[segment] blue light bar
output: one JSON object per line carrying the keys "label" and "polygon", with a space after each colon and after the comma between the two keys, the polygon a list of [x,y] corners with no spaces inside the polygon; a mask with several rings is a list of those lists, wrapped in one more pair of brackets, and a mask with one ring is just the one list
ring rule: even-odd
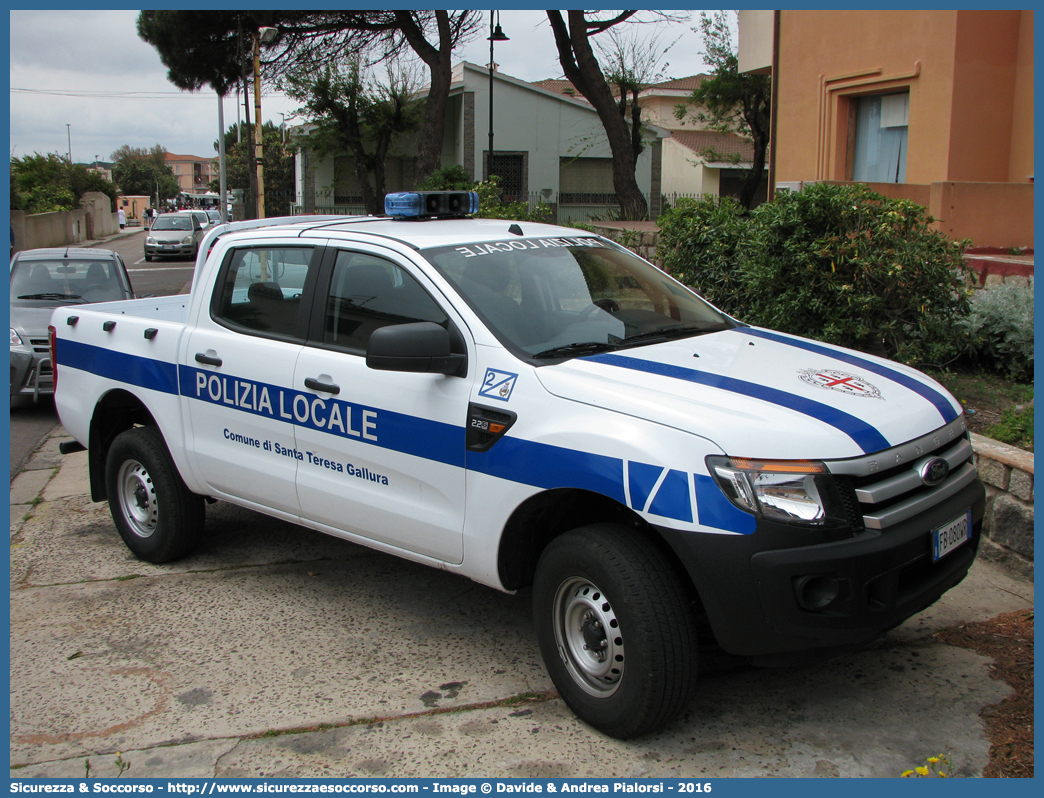
{"label": "blue light bar", "polygon": [[479,206],[479,198],[477,192],[448,191],[430,191],[426,192],[402,192],[387,194],[385,198],[385,213],[389,216],[401,218],[444,218],[457,217],[477,213]]}

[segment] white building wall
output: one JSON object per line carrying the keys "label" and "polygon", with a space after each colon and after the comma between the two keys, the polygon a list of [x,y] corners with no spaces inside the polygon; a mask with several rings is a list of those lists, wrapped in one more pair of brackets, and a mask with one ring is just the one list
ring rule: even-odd
{"label": "white building wall", "polygon": [[719,170],[706,167],[692,150],[671,139],[665,139],[663,145],[662,190],[664,194],[717,194],[719,186],[718,176]]}
{"label": "white building wall", "polygon": [[[559,189],[559,158],[577,156],[610,159],[612,155],[601,123],[596,113],[591,107],[494,72],[494,149],[500,151],[528,153],[528,185],[530,193],[550,189],[556,194]],[[480,177],[483,173],[483,156],[488,148],[489,116],[489,73],[462,63],[464,91],[475,92],[475,153],[474,174]],[[651,150],[647,147],[640,157],[636,170],[636,177],[643,192],[648,193],[651,182]]]}

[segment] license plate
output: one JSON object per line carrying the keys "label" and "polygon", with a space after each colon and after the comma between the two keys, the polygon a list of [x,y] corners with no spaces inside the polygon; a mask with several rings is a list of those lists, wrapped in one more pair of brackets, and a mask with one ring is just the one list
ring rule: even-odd
{"label": "license plate", "polygon": [[937,561],[970,539],[972,531],[971,509],[970,510],[941,527],[932,531],[932,548],[933,562]]}
{"label": "license plate", "polygon": [[176,247],[173,245],[161,245],[161,249],[166,250],[172,250]]}

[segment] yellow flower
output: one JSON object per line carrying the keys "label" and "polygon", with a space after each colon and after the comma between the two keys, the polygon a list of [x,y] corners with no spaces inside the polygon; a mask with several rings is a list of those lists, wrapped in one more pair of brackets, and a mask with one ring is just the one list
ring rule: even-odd
{"label": "yellow flower", "polygon": [[901,775],[902,778],[908,778],[908,777],[912,776],[913,772],[912,770],[905,770]]}
{"label": "yellow flower", "polygon": [[935,764],[939,763],[940,759],[939,757],[930,757],[926,760],[931,764]]}
{"label": "yellow flower", "polygon": [[929,772],[928,767],[920,766],[915,769],[917,773],[921,776],[927,776]]}

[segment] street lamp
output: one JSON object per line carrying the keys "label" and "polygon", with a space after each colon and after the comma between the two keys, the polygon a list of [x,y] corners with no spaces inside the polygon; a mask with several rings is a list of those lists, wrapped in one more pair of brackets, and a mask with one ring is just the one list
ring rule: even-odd
{"label": "street lamp", "polygon": [[493,141],[494,137],[493,122],[493,117],[494,53],[494,42],[510,40],[503,32],[499,20],[494,27],[494,13],[499,18],[499,13],[490,10],[490,25],[491,35],[487,38],[490,42],[489,83],[489,146],[487,170],[487,179],[492,174],[493,164]]}
{"label": "street lamp", "polygon": [[70,167],[72,166],[71,145],[71,123],[67,123],[68,147],[68,156]]}
{"label": "street lamp", "polygon": [[257,206],[258,218],[265,218],[263,168],[260,74],[260,45],[263,43],[267,45],[275,39],[278,33],[278,29],[271,27],[262,27],[254,35],[253,59],[254,77],[255,112],[255,154],[258,191]]}

